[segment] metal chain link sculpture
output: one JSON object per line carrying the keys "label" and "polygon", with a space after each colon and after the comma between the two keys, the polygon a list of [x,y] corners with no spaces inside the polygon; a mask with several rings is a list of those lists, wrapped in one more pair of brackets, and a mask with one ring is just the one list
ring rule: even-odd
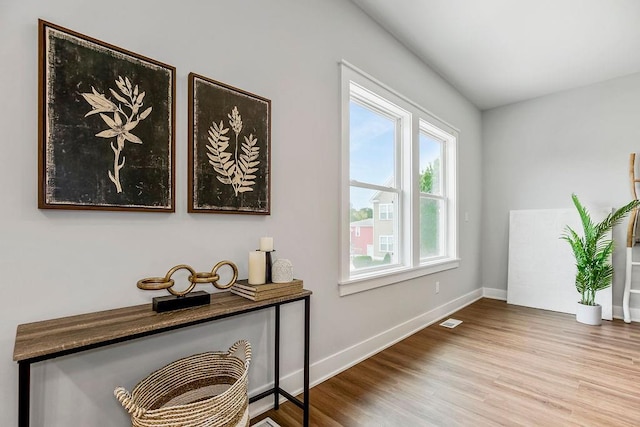
{"label": "metal chain link sculpture", "polygon": [[[170,269],[164,277],[150,277],[142,279],[137,282],[137,288],[145,290],[160,290],[165,289],[172,295],[178,298],[182,298],[191,293],[197,284],[208,283],[212,284],[216,289],[227,289],[234,285],[238,277],[238,271],[237,267],[233,262],[225,260],[219,262],[212,268],[211,272],[196,272],[191,266],[184,264],[177,265]],[[183,269],[188,270],[190,274],[188,278],[190,284],[185,290],[181,291],[173,289],[175,282],[171,277],[174,273]],[[233,272],[233,278],[226,284],[218,284],[219,277],[218,270],[225,265],[229,266]],[[155,299],[154,297],[154,310],[155,308]],[[185,308],[185,305],[180,306]]]}

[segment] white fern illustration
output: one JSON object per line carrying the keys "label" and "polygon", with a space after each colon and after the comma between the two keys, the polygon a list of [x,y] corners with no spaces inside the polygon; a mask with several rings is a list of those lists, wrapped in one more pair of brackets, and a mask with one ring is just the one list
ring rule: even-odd
{"label": "white fern illustration", "polygon": [[208,131],[208,137],[209,145],[207,145],[209,163],[218,174],[216,178],[225,185],[231,185],[236,196],[240,193],[252,191],[254,186],[259,163],[258,157],[260,148],[257,144],[258,140],[251,133],[249,137],[243,136],[244,140],[240,148],[240,154],[238,139],[243,127],[242,119],[235,105],[232,112],[228,114],[229,124],[235,135],[235,146],[233,159],[231,153],[226,151],[229,146],[230,137],[226,136],[231,128],[225,128],[222,120],[219,124],[213,122]]}
{"label": "white fern illustration", "polygon": [[[118,193],[122,193],[122,187],[120,181],[120,170],[124,167],[125,157],[120,158],[126,140],[141,145],[143,140],[129,132],[151,113],[153,107],[149,107],[139,114],[146,92],[140,92],[138,85],[134,86],[127,77],[119,76],[115,83],[122,95],[109,88],[110,92],[119,103],[118,105],[97,91],[92,86],[92,93],[81,93],[85,100],[92,106],[92,110],[87,113],[85,117],[98,113],[109,128],[96,134],[95,136],[110,139],[115,137],[117,141],[111,141],[110,145],[114,155],[113,171],[108,171],[109,178],[114,184]],[[129,109],[129,114],[123,110],[123,106]],[[107,114],[112,114],[112,117]]]}

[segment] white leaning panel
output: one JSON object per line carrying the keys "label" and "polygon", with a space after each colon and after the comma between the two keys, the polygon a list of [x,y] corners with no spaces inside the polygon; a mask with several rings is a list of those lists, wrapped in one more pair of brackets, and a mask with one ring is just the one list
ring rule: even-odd
{"label": "white leaning panel", "polygon": [[[565,225],[571,226],[578,234],[582,235],[582,228],[579,216],[575,209],[547,209],[543,210],[510,210],[508,277],[507,303],[574,314],[576,304],[580,297],[575,288],[575,262],[569,243],[559,238],[564,233]],[[612,286],[596,293],[596,302],[602,305],[602,319],[612,320]],[[594,221],[599,221],[611,212],[611,208],[588,208]]]}

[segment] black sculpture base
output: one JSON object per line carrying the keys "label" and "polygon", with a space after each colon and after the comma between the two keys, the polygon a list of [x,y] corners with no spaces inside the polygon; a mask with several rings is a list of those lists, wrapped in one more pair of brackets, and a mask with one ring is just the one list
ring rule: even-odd
{"label": "black sculpture base", "polygon": [[204,291],[196,291],[180,297],[171,295],[153,298],[153,310],[158,313],[181,309],[195,306],[206,305],[210,303],[210,294]]}

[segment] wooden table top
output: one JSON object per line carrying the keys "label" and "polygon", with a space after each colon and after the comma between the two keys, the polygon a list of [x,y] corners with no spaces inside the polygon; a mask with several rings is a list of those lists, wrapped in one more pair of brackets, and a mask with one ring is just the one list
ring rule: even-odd
{"label": "wooden table top", "polygon": [[32,361],[45,359],[82,350],[86,347],[96,347],[195,324],[230,316],[239,313],[255,310],[266,306],[300,300],[311,295],[312,291],[304,290],[301,292],[260,301],[254,301],[232,294],[228,291],[211,294],[211,303],[207,305],[160,313],[153,312],[152,304],[146,304],[72,316],[18,325],[14,349],[13,360],[18,362],[28,360]]}

